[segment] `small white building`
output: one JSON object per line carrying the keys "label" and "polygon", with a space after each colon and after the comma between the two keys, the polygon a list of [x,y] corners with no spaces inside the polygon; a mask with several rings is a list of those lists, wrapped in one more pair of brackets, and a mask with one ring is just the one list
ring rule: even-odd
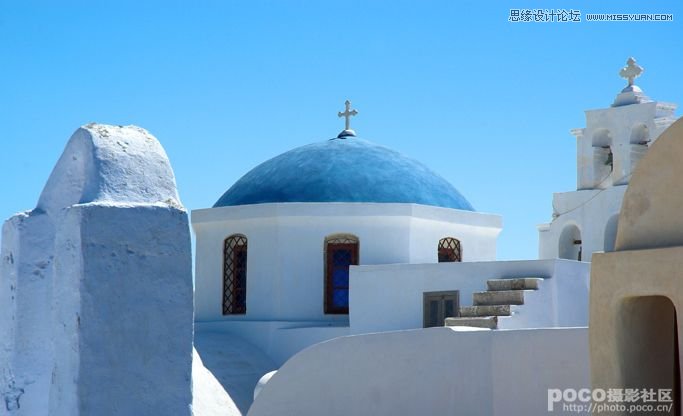
{"label": "small white building", "polygon": [[675,104],[653,101],[634,83],[634,79],[644,71],[630,58],[619,74],[628,80],[628,84],[617,96],[611,107],[586,111],[586,127],[570,131],[577,138],[577,191],[553,194],[553,219],[551,223],[539,225],[539,257],[543,259],[558,258],[589,261],[595,251],[612,251],[615,243],[618,216],[627,186],[637,164],[661,133],[675,121]]}

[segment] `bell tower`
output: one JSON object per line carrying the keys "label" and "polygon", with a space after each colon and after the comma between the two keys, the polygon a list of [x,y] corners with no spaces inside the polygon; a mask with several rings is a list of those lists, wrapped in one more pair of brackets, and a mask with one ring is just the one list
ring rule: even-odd
{"label": "bell tower", "polygon": [[664,130],[674,122],[676,105],[654,101],[645,95],[642,89],[633,83],[644,71],[633,58],[629,58],[626,65],[619,73],[621,77],[627,79],[628,84],[617,96],[610,108],[586,110],[586,127],[572,130],[571,134],[577,138],[577,190],[603,189],[613,186],[627,185],[635,167],[650,146]]}
{"label": "bell tower", "polygon": [[586,127],[570,130],[577,142],[577,191],[553,194],[553,219],[551,223],[539,225],[539,258],[570,258],[577,261],[580,252],[581,261],[590,261],[593,251],[611,251],[616,233],[617,218],[626,188],[637,164],[661,133],[675,121],[676,104],[653,101],[634,82],[645,70],[631,57],[618,74],[627,80],[627,84],[616,97],[610,107],[585,111]]}

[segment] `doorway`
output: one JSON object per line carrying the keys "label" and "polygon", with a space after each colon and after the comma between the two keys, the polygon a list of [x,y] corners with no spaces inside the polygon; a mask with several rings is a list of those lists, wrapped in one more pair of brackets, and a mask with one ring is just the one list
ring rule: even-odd
{"label": "doorway", "polygon": [[619,349],[618,363],[621,370],[623,388],[641,389],[670,390],[674,404],[671,415],[681,415],[680,402],[680,364],[676,309],[671,300],[664,296],[639,296],[625,299],[620,306],[617,318],[617,333]]}

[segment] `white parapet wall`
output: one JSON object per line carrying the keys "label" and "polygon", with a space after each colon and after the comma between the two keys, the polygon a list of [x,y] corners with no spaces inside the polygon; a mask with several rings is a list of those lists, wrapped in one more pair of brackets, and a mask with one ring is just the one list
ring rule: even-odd
{"label": "white parapet wall", "polygon": [[543,278],[538,291],[527,292],[525,304],[517,307],[512,317],[500,319],[500,328],[529,328],[587,326],[588,320],[589,263],[565,260],[530,260],[526,261],[507,261],[359,266],[352,266],[350,274],[350,333],[355,334],[421,328],[423,324],[423,296],[424,292],[459,291],[460,306],[472,306],[473,293],[487,290],[487,279],[497,279],[531,277]]}
{"label": "white parapet wall", "polygon": [[[506,416],[511,415],[548,415],[548,389],[590,388],[588,328],[577,328],[491,331],[485,330],[463,332],[449,328],[425,329],[343,337],[315,345],[294,356],[264,386],[249,411],[249,416],[292,415],[302,416],[315,415],[474,415]],[[570,414],[558,406],[552,414]]]}

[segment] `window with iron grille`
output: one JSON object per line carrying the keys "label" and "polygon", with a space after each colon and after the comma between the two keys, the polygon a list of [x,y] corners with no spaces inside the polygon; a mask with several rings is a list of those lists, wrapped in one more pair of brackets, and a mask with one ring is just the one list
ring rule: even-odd
{"label": "window with iron grille", "polygon": [[325,238],[325,305],[324,309],[326,314],[348,314],[349,308],[349,265],[358,265],[359,247],[358,238],[351,235],[336,235]]}
{"label": "window with iron grille", "polygon": [[246,314],[247,266],[247,238],[243,235],[236,234],[227,238],[224,243],[223,296],[223,315]]}
{"label": "window with iron grille", "polygon": [[440,240],[438,246],[438,262],[462,262],[462,250],[460,241],[457,238],[447,237]]}

